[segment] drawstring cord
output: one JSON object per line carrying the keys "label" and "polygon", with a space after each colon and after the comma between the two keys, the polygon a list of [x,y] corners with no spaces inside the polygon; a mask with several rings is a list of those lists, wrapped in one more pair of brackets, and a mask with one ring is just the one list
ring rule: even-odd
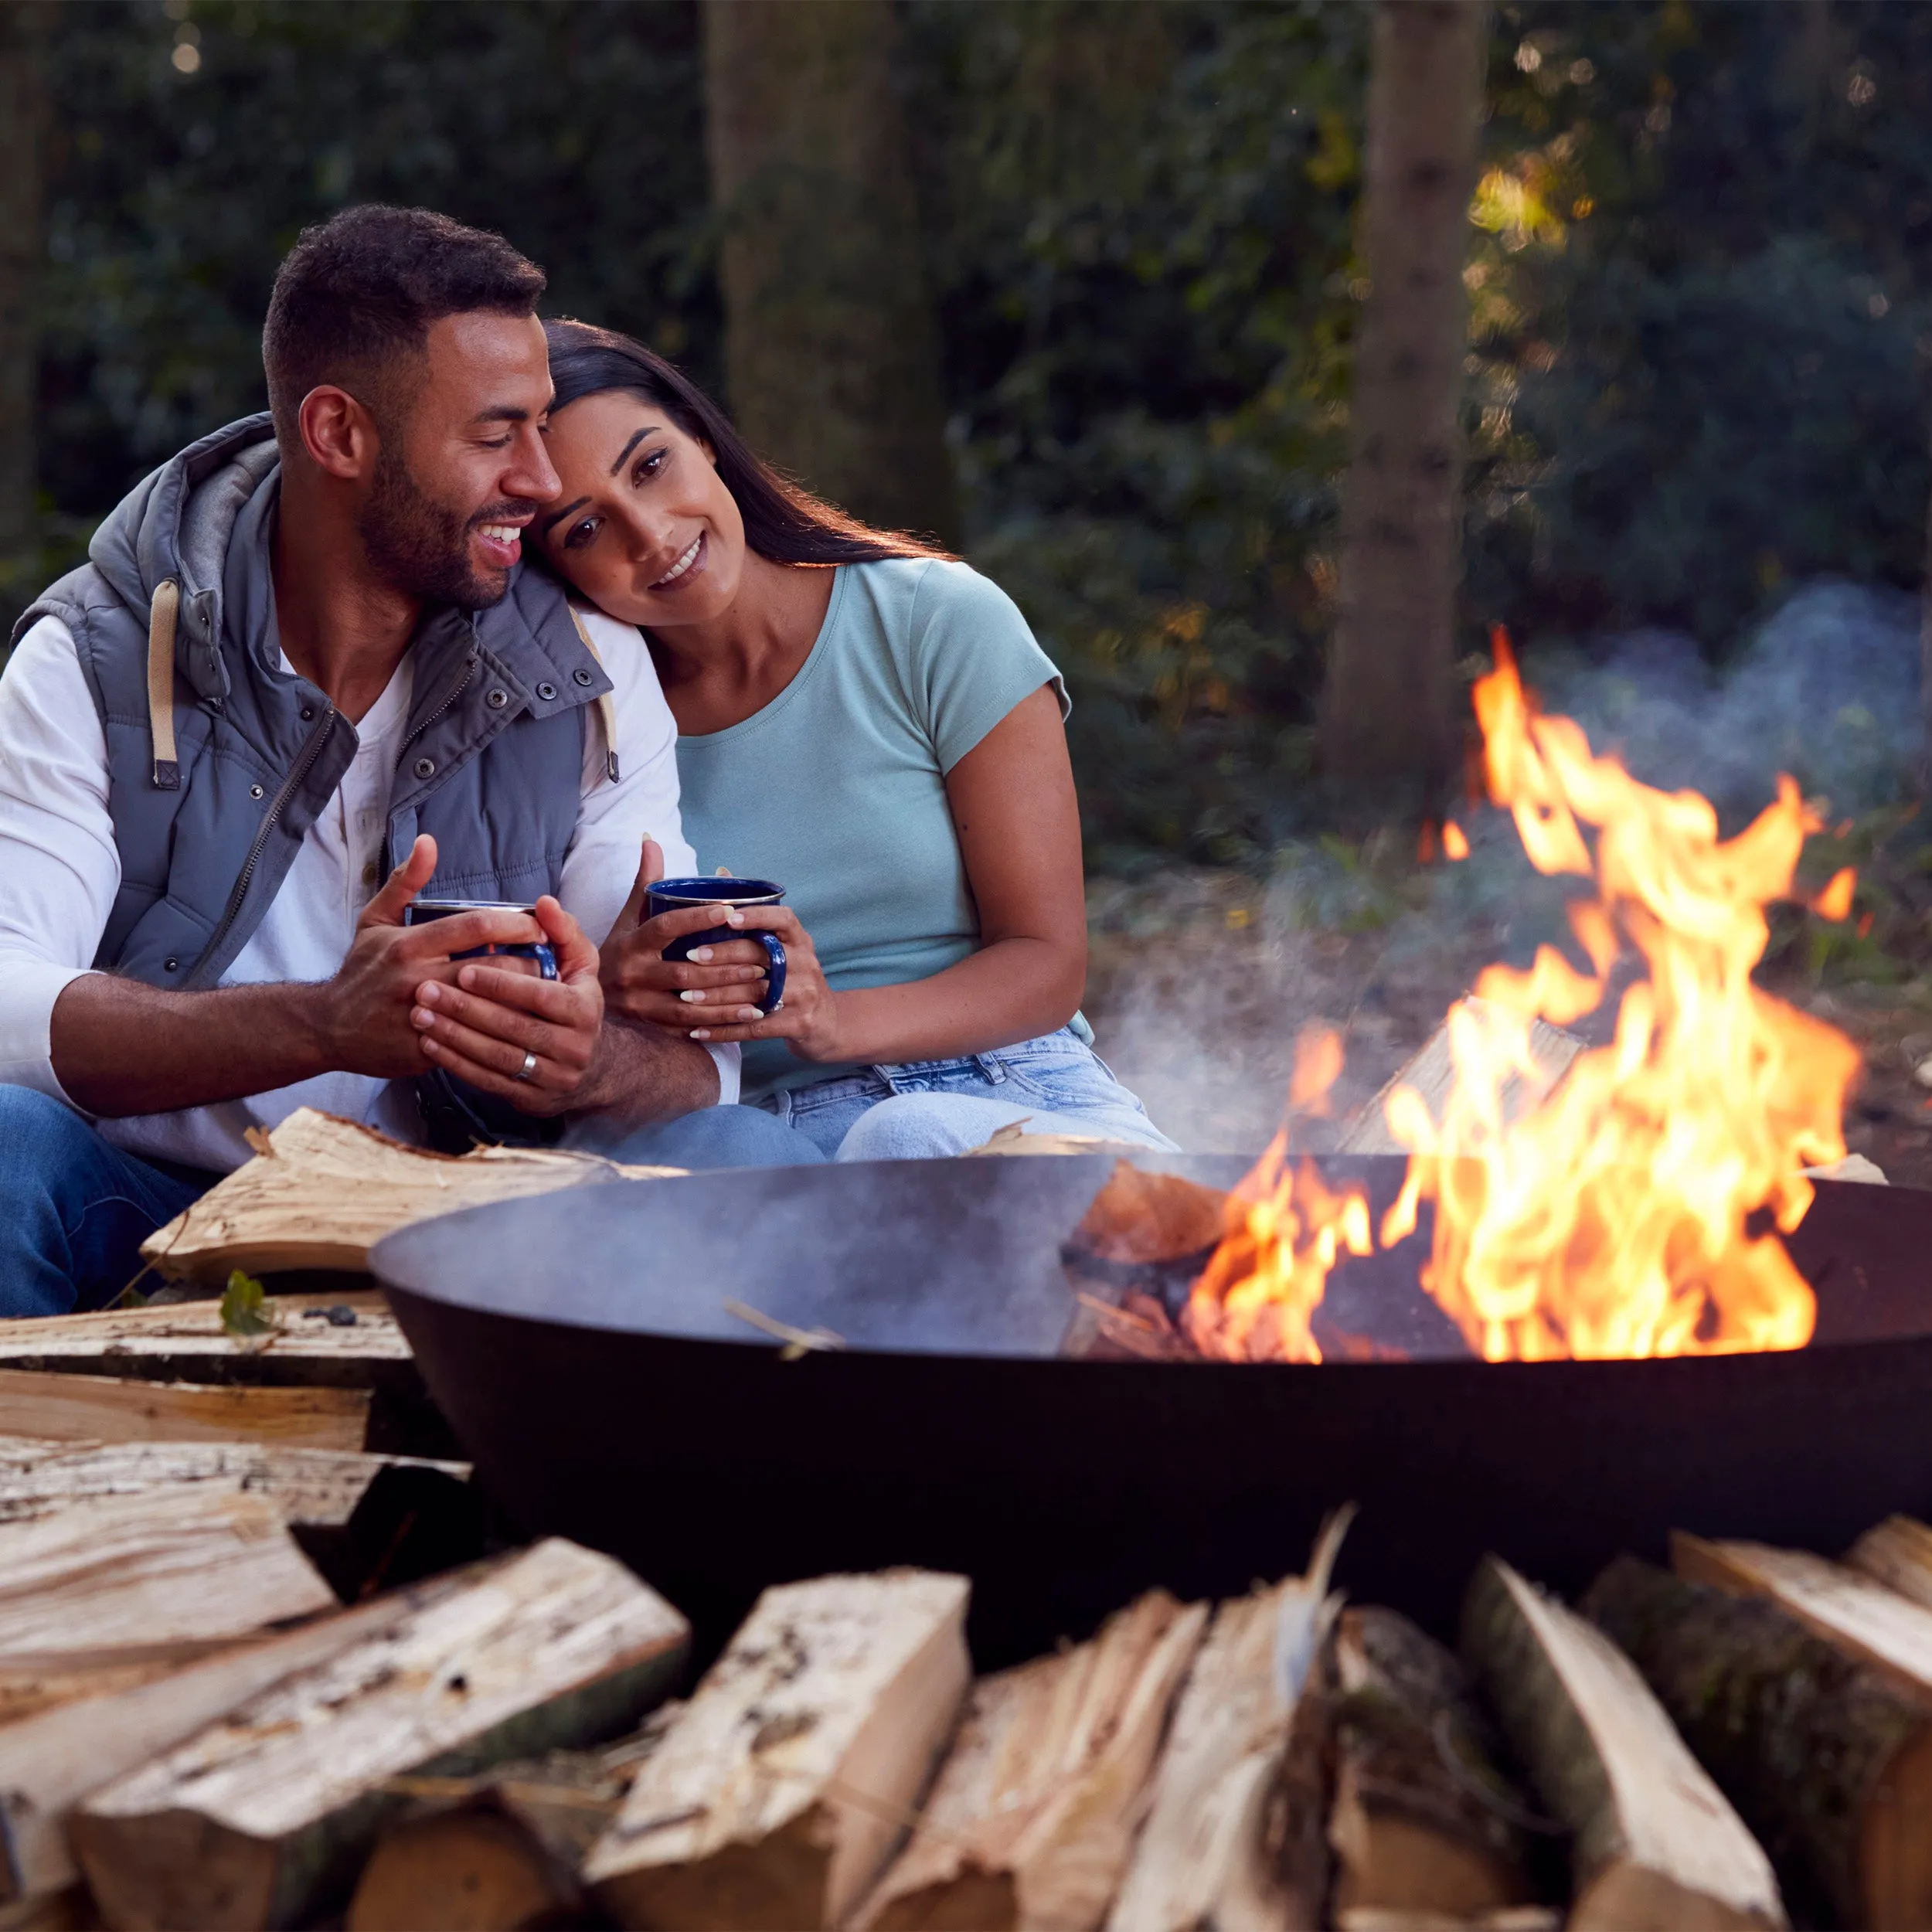
{"label": "drawstring cord", "polygon": [[168,578],[157,586],[151,604],[147,662],[147,695],[153,753],[152,781],[155,789],[173,791],[180,788],[174,713],[175,643],[180,596],[179,583]]}

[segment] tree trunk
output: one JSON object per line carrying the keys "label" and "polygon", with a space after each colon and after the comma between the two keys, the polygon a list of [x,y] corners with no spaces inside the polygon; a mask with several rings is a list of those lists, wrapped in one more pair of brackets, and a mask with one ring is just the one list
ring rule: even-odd
{"label": "tree trunk", "polygon": [[1376,15],[1362,226],[1362,253],[1369,282],[1358,337],[1351,418],[1351,457],[1342,508],[1339,605],[1322,715],[1322,757],[1331,779],[1352,792],[1373,785],[1434,789],[1454,767],[1452,707],[1455,599],[1460,572],[1461,403],[1468,310],[1462,277],[1488,15],[1483,0],[1382,0]]}
{"label": "tree trunk", "polygon": [[921,238],[904,119],[891,73],[896,27],[889,0],[707,0],[704,17],[709,151],[714,202],[723,221],[722,257],[729,388],[737,423],[755,449],[819,492],[868,522],[954,538],[957,511],[946,449],[937,328],[920,264]]}
{"label": "tree trunk", "polygon": [[43,25],[39,0],[0,0],[0,563],[26,549],[32,532],[36,468],[34,430],[37,381],[36,286],[41,245],[41,98],[37,43]]}

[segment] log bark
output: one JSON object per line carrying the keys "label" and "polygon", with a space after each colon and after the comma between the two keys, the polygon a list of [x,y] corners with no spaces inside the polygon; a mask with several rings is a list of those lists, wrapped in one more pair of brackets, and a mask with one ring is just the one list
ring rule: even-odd
{"label": "log bark", "polygon": [[714,204],[723,227],[719,275],[726,301],[727,385],[737,425],[754,449],[866,522],[956,540],[957,506],[946,447],[937,328],[921,266],[922,238],[905,124],[893,70],[898,28],[889,0],[709,0],[703,10],[707,137]]}
{"label": "log bark", "polygon": [[1846,1553],[1846,1565],[1872,1577],[1914,1603],[1932,1608],[1932,1529],[1914,1519],[1894,1515],[1863,1534]]}
{"label": "log bark", "polygon": [[1672,1537],[1672,1567],[1685,1580],[1740,1595],[1766,1597],[1817,1635],[1889,1678],[1903,1696],[1932,1699],[1932,1611],[1868,1576],[1807,1553],[1742,1542],[1709,1542],[1679,1532]]}
{"label": "log bark", "polygon": [[641,1928],[790,1932],[840,1923],[876,1873],[917,1807],[953,1729],[971,1672],[963,1630],[969,1586],[965,1578],[903,1569],[870,1576],[835,1576],[768,1589],[640,1773],[617,1820],[587,1859],[583,1876],[622,1925]]}
{"label": "log bark", "polygon": [[1327,1638],[1340,1601],[1328,1591],[1334,1556],[1352,1512],[1342,1512],[1325,1525],[1308,1573],[1219,1605],[1181,1691],[1153,1783],[1149,1815],[1107,1922],[1107,1932],[1250,1932],[1320,1925],[1328,1881],[1322,1835],[1328,1797],[1308,1690],[1315,1662]]}
{"label": "log bark", "polygon": [[1467,1917],[1533,1901],[1523,1834],[1515,1821],[1526,1810],[1522,1795],[1497,1768],[1488,1730],[1457,1658],[1404,1617],[1388,1609],[1364,1607],[1343,1613],[1334,1647],[1335,1791],[1328,1835],[1336,1859],[1334,1909],[1438,1910]]}
{"label": "log bark", "polygon": [[107,1496],[175,1491],[202,1485],[258,1495],[292,1526],[337,1529],[346,1525],[377,1476],[387,1469],[417,1468],[464,1482],[471,1474],[469,1464],[238,1442],[52,1442],[23,1437],[0,1437],[0,1523],[44,1517],[73,1503]]}
{"label": "log bark", "polygon": [[1360,246],[1368,284],[1356,344],[1351,414],[1351,460],[1343,492],[1338,611],[1321,720],[1325,764],[1334,779],[1361,789],[1379,781],[1432,791],[1454,771],[1456,737],[1452,716],[1456,597],[1460,573],[1462,361],[1466,351],[1467,206],[1473,183],[1488,8],[1471,0],[1381,0],[1375,19]]}
{"label": "log bark", "polygon": [[369,1390],[338,1388],[230,1386],[157,1383],[0,1368],[0,1429],[12,1435],[70,1441],[134,1442],[275,1443],[295,1448],[352,1452],[361,1449],[366,1437],[372,1398]]}
{"label": "log bark", "polygon": [[291,1925],[345,1900],[372,1841],[406,1800],[386,1787],[404,1774],[463,1773],[537,1749],[583,1743],[631,1726],[677,1669],[689,1638],[683,1617],[617,1563],[556,1539],[491,1564],[389,1626],[242,1705],[223,1719],[92,1795],[72,1816],[72,1840],[87,1879],[113,1932],[194,1926],[209,1930]]}
{"label": "log bark", "polygon": [[279,1514],[258,1497],[200,1488],[168,1495],[138,1494],[77,1502],[53,1516],[0,1526],[0,1659],[53,1659],[81,1652],[104,1664],[121,1652],[134,1662],[155,1647],[185,1642],[210,1643],[335,1607],[334,1596],[290,1536]]}
{"label": "log bark", "polygon": [[178,1743],[291,1674],[324,1662],[366,1636],[394,1626],[411,1612],[456,1587],[456,1580],[440,1580],[349,1611],[341,1611],[290,1631],[231,1645],[198,1662],[172,1662],[154,1676],[119,1684],[97,1683],[90,1694],[0,1726],[0,1817],[4,1817],[5,1867],[0,1870],[0,1898],[23,1899],[56,1894],[75,1884],[80,1876],[66,1837],[66,1820],[72,1807],[87,1794]]}
{"label": "log bark", "polygon": [[1490,1556],[1477,1570],[1464,1606],[1463,1648],[1518,1757],[1528,1766],[1545,1807],[1572,1832],[1573,1904],[1568,1923],[1575,1932],[1627,1932],[1629,1927],[1781,1927],[1786,1919],[1770,1860],[1689,1750],[1631,1662],[1590,1624]]}
{"label": "log bark", "polygon": [[1699,1759],[1770,1855],[1794,1920],[1895,1927],[1932,1923],[1932,1714],[1921,1702],[1903,1696],[1885,1676],[1818,1636],[1770,1599],[1733,1597],[1624,1556],[1594,1583],[1581,1607],[1634,1661]]}
{"label": "log bark", "polygon": [[141,1253],[167,1278],[219,1284],[236,1267],[255,1274],[308,1270],[367,1271],[369,1251],[382,1236],[414,1221],[467,1206],[621,1179],[655,1178],[681,1172],[659,1167],[626,1166],[590,1155],[560,1151],[488,1148],[458,1157],[405,1145],[361,1124],[304,1107],[260,1139],[258,1154],[143,1242]]}
{"label": "log bark", "polygon": [[1101,1924],[1124,1872],[1169,1709],[1198,1647],[1208,1614],[1206,1604],[1182,1605],[1157,1590],[1117,1614],[1085,1645],[981,1680],[975,1687],[964,1722],[907,1845],[854,1918],[862,1932],[920,1932],[920,1929],[971,1926],[978,1932],[1090,1932]]}

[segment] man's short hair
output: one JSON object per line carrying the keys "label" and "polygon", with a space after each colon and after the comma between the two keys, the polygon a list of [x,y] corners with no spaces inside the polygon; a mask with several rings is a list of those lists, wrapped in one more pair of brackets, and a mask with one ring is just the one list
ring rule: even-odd
{"label": "man's short hair", "polygon": [[469,227],[431,211],[372,204],[348,209],[304,230],[277,273],[264,327],[263,349],[270,403],[279,435],[290,438],[301,400],[320,383],[338,383],[383,420],[406,404],[412,387],[410,364],[422,357],[430,325],[444,317],[481,311],[519,316],[532,315],[546,284],[543,272],[500,236]]}

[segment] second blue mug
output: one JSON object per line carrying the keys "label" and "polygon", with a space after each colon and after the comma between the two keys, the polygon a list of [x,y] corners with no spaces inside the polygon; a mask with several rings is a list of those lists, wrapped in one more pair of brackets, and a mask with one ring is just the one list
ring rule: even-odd
{"label": "second blue mug", "polygon": [[[645,915],[647,919],[692,906],[756,906],[783,903],[784,888],[772,881],[725,876],[678,878],[662,880],[648,888]],[[667,960],[685,961],[695,949],[739,938],[752,938],[763,944],[769,961],[769,982],[763,1009],[767,1014],[776,1012],[783,1002],[787,961],[785,949],[776,934],[766,931],[747,931],[722,925],[676,939],[664,947],[662,956]]]}

